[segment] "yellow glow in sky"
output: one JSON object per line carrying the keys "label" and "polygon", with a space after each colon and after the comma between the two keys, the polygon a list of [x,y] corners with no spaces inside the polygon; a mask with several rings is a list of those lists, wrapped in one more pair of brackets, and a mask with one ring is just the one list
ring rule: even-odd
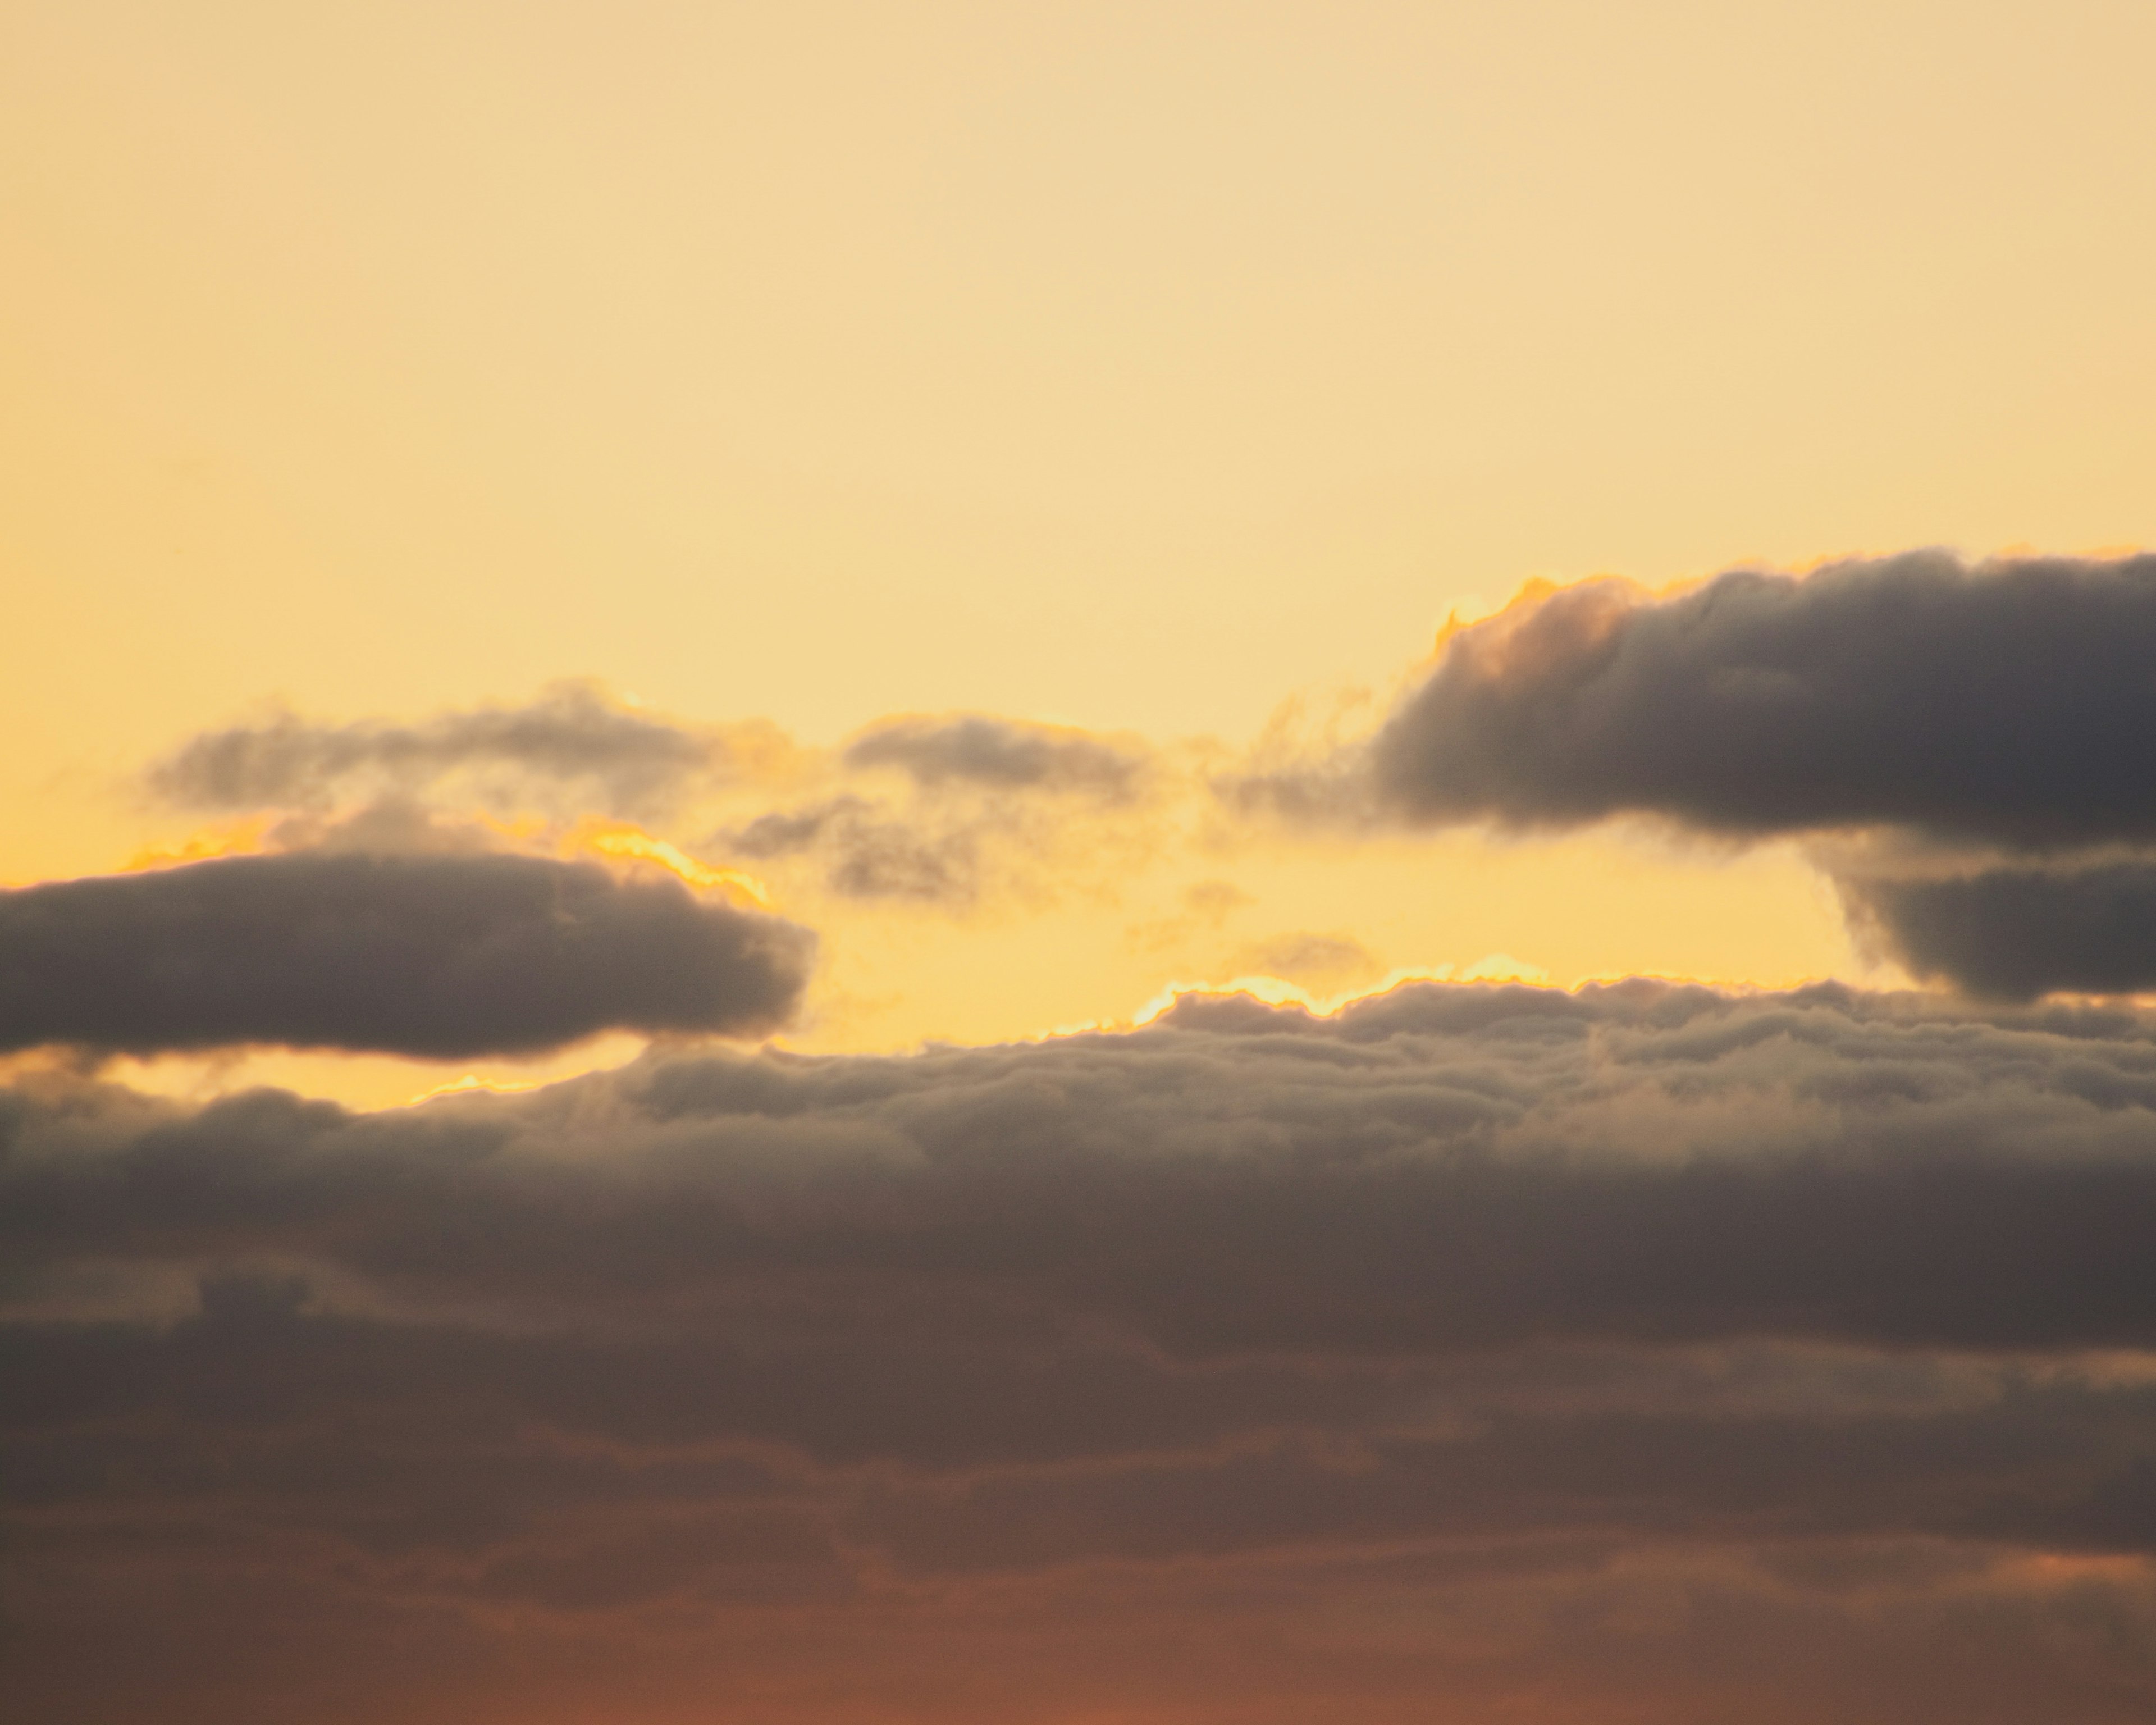
{"label": "yellow glow in sky", "polygon": [[[1392,687],[1449,613],[1490,611],[1527,581],[1615,572],[1656,586],[1729,566],[1931,544],[2071,551],[2153,541],[2156,157],[2144,136],[2156,13],[2142,3],[927,6],[26,4],[0,19],[0,568],[8,598],[0,641],[0,880],[101,872],[190,830],[131,791],[142,762],[272,696],[330,719],[425,716],[592,675],[694,720],[767,719],[819,747],[888,712],[981,711],[1240,747],[1296,691]],[[1381,973],[1511,956],[1562,981],[1635,968],[1758,981],[1860,968],[1819,880],[1793,851],[1680,855],[1638,837],[1255,845],[1224,859],[1154,831],[1111,855],[1055,852],[1024,894],[961,914],[832,902],[806,878],[772,882],[781,908],[824,932],[827,973],[805,1042],[839,1047],[1010,1035],[1135,1013],[1161,986],[1305,936],[1357,942]],[[1217,877],[1249,901],[1209,923],[1181,896]],[[693,858],[704,831],[651,833]]]}

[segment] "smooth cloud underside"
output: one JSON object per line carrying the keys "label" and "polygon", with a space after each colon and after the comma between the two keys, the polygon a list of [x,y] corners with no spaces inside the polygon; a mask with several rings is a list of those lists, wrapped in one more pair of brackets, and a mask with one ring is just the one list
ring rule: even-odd
{"label": "smooth cloud underside", "polygon": [[1945,978],[1969,993],[2022,1000],[2051,992],[2105,993],[2136,992],[2156,983],[2156,862],[2133,860],[2073,868],[1994,868],[1943,878],[1850,878],[1840,887],[1860,925],[1870,927],[1916,976]]}
{"label": "smooth cloud underside", "polygon": [[1750,836],[1890,824],[1952,839],[2042,849],[2156,835],[2156,557],[2005,560],[1970,567],[1943,552],[1832,566],[1803,578],[1738,570],[1668,598],[1649,599],[1620,582],[1590,583],[1528,600],[1452,636],[1433,675],[1400,706],[1375,741],[1370,759],[1378,796],[1393,811],[1418,823],[1488,819],[1528,826],[1576,824],[1629,813],[1660,816],[1718,832]]}
{"label": "smooth cloud underside", "polygon": [[377,1051],[434,1058],[541,1051],[608,1029],[757,1034],[789,1018],[805,986],[815,942],[805,928],[696,896],[667,875],[617,875],[597,865],[501,854],[382,855],[340,850],[233,857],[155,871],[56,882],[0,894],[0,1050],[58,1043],[137,1053],[251,1044]]}
{"label": "smooth cloud underside", "polygon": [[[2156,1020],[2124,1011],[1969,1012],[1830,988],[1746,997],[1640,983],[1584,990],[1410,986],[1324,1019],[1240,999],[1188,999],[1146,1031],[899,1058],[660,1057],[520,1097],[470,1096],[372,1117],[265,1091],[193,1109],[82,1083],[18,1088],[0,1115],[0,1459],[18,1630],[0,1696],[107,1718],[210,1692],[223,1719],[506,1717],[836,1719],[1429,1719],[1435,1699],[1471,1717],[2124,1722],[2154,1703],[2156,1289]],[[128,1661],[82,1659],[111,1625],[85,1602],[128,1611]]]}

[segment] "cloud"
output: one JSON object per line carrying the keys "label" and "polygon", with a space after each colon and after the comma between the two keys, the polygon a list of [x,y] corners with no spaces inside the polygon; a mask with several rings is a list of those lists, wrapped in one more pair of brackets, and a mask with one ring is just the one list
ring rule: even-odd
{"label": "cloud", "polygon": [[414,793],[454,775],[478,776],[476,789],[515,798],[549,785],[598,798],[612,813],[635,816],[662,809],[698,782],[732,776],[742,764],[783,748],[783,740],[767,725],[698,729],[623,707],[588,683],[564,681],[525,706],[452,712],[411,726],[370,721],[337,726],[312,723],[290,713],[195,737],[148,770],[145,783],[159,799],[185,807],[223,809],[321,806],[341,791]]}
{"label": "cloud", "polygon": [[1740,570],[1660,599],[1612,580],[1528,595],[1498,616],[1452,633],[1432,674],[1398,706],[1370,746],[1367,765],[1376,798],[1394,815],[1419,823],[1488,820],[1521,825],[1566,825],[1625,814],[1658,815],[1711,831],[1748,836],[1891,824],[1958,840],[2041,849],[2156,835],[2156,557],[2008,559],[1970,567],[1942,552],[1828,567],[1804,578]]}
{"label": "cloud", "polygon": [[696,896],[673,878],[510,855],[394,855],[341,850],[227,858],[161,870],[54,882],[0,894],[0,1050],[60,1042],[135,1053],[250,1043],[382,1051],[436,1058],[547,1050],[610,1029],[752,1034],[773,1029],[790,1015],[804,986],[814,939],[799,927]]}
{"label": "cloud", "polygon": [[858,736],[844,751],[843,761],[850,768],[896,767],[924,788],[963,785],[991,790],[1081,793],[1120,801],[1135,794],[1148,767],[1147,752],[1127,738],[1111,742],[1081,731],[975,714],[942,718],[906,716],[882,720]]}
{"label": "cloud", "polygon": [[[311,1259],[326,1275],[560,1322],[613,1316],[665,1332],[696,1302],[783,1295],[833,1331],[937,1307],[948,1338],[1050,1314],[1182,1360],[1440,1358],[1547,1340],[1664,1345],[1773,1335],[1819,1343],[1992,1349],[2156,1346],[2156,1290],[2139,1271],[2156,1191],[2147,1124],[2156,1092],[2156,1026],[2132,1014],[2061,1011],[1984,1018],[1829,988],[1748,998],[1641,983],[1570,993],[1518,986],[1411,985],[1323,1019],[1239,997],[1188,998],[1147,1031],[903,1057],[665,1057],[521,1098],[475,1097],[401,1115],[350,1116],[267,1091],[135,1128],[76,1098],[50,1118],[21,1102],[1,1209],[12,1262]],[[103,1149],[39,1155],[23,1147],[85,1137]]]}
{"label": "cloud", "polygon": [[1845,877],[1840,886],[1855,920],[1916,976],[1945,978],[1970,993],[2016,1000],[2059,991],[2095,993],[2138,992],[2156,987],[2156,861],[2126,860],[2078,867],[1997,867],[1942,878]]}
{"label": "cloud", "polygon": [[824,886],[840,897],[858,900],[906,900],[959,908],[972,904],[981,889],[982,822],[925,823],[890,812],[885,804],[849,793],[759,816],[742,827],[721,832],[710,840],[742,860],[766,860],[816,853],[825,857]]}
{"label": "cloud", "polygon": [[[2122,1721],[2156,1699],[2156,1296],[2145,1254],[2156,1208],[2156,1019],[2124,1009],[1975,1009],[1832,988],[1748,995],[1633,982],[1583,990],[1413,985],[1325,1018],[1240,999],[1188,999],[1146,1030],[893,1057],[669,1053],[520,1096],[467,1096],[372,1116],[265,1091],[195,1106],[49,1074],[0,1092],[0,1497],[15,1635],[0,1697],[34,1717],[327,1717],[932,1718],[1419,1719],[1435,1693],[1478,1712],[1573,1718]],[[82,1656],[124,1633],[128,1660]]]}
{"label": "cloud", "polygon": [[1239,976],[1273,976],[1309,985],[1323,992],[1336,992],[1351,984],[1371,983],[1385,973],[1384,962],[1349,934],[1301,932],[1275,936],[1241,948],[1229,962],[1229,970]]}

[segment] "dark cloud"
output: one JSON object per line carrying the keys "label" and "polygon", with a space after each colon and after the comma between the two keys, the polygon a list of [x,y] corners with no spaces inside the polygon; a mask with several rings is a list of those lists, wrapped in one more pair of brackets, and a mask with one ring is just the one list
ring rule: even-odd
{"label": "dark cloud", "polygon": [[[300,1130],[267,1097],[170,1126],[106,1165],[193,1170],[206,1202],[230,1191],[262,1251],[281,1252],[288,1224],[355,1275],[397,1265],[487,1301],[574,1299],[581,1311],[696,1285],[712,1293],[875,1266],[880,1311],[909,1298],[1069,1312],[1191,1359],[1316,1351],[1374,1357],[1511,1346],[1546,1335],[1665,1343],[1761,1332],[1897,1347],[2156,1346],[2156,1286],[2140,1271],[2156,1202],[2145,1110],[2156,1101],[2156,1034],[2141,1019],[1917,1016],[1834,989],[1739,999],[1641,984],[1635,988],[1405,988],[1324,1019],[1238,997],[1185,1001],[1147,1033],[883,1060],[673,1060],[545,1093],[545,1099],[305,1127],[315,1147],[260,1192],[254,1138]],[[579,1131],[602,1134],[608,1171],[521,1157],[441,1161],[441,1132],[526,1135],[575,1096]],[[83,1215],[66,1183],[17,1185],[7,1207],[19,1262]],[[161,1181],[121,1183],[146,1206],[104,1214],[131,1239],[187,1226],[200,1209]],[[365,1203],[326,1232],[321,1208],[387,1157],[397,1204]]]}
{"label": "dark cloud", "polygon": [[1738,570],[1664,599],[1606,580],[1549,593],[1452,634],[1431,676],[1404,700],[1373,742],[1368,761],[1376,796],[1387,809],[1416,822],[1488,820],[1528,825],[1575,824],[1628,813],[1661,816],[1717,832],[1748,835],[1881,825],[2017,847],[2051,847],[2156,835],[2156,558],[2005,560],[1970,567],[1941,552],[1839,564],[1803,578]]}
{"label": "dark cloud", "polygon": [[726,773],[732,753],[723,732],[695,729],[618,706],[592,685],[564,682],[525,706],[449,713],[411,726],[369,721],[336,726],[311,722],[289,713],[196,737],[149,770],[145,781],[154,796],[183,807],[228,809],[316,806],[345,790],[415,792],[454,774],[492,776],[501,791],[527,793],[534,781],[549,782],[599,797],[614,812],[631,815],[662,809],[696,781]]}
{"label": "dark cloud", "polygon": [[883,1719],[1423,1720],[1435,1694],[1478,1717],[2123,1722],[2156,1703],[2156,1290],[2145,1264],[2156,1204],[2156,1019],[2120,1009],[1970,1009],[1830,988],[1749,996],[1636,982],[1582,991],[1416,985],[1324,1019],[1239,999],[1188,999],[1144,1031],[894,1058],[673,1054],[520,1096],[469,1096],[372,1116],[264,1091],[193,1106],[49,1075],[0,1092],[0,1510],[13,1633],[0,1701],[41,1720],[456,1717]]}
{"label": "dark cloud", "polygon": [[54,882],[0,894],[0,1050],[60,1042],[135,1053],[252,1043],[384,1051],[434,1058],[542,1050],[609,1029],[752,1033],[772,1029],[789,1016],[803,988],[814,938],[799,927],[695,896],[670,875],[618,875],[598,866],[507,855],[384,855],[337,850],[234,857],[150,872]]}
{"label": "dark cloud", "polygon": [[1946,878],[1845,878],[1840,887],[1856,921],[1917,977],[1946,978],[1964,991],[1981,996],[2025,999],[2051,992],[2130,993],[2156,988],[2156,862],[2130,860],[2076,868],[1996,867]]}
{"label": "dark cloud", "polygon": [[1145,752],[1127,740],[1112,742],[1081,731],[978,715],[939,718],[909,716],[881,721],[856,737],[844,751],[844,763],[851,768],[890,767],[901,769],[925,788],[962,783],[990,789],[1083,793],[1114,800],[1133,795],[1147,768]]}

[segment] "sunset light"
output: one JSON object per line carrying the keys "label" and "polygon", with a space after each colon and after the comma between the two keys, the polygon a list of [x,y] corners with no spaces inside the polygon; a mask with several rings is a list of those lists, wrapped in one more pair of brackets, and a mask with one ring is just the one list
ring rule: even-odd
{"label": "sunset light", "polygon": [[2149,1725],[2156,1702],[2156,11],[2150,0],[6,0],[0,33],[0,1725]]}

